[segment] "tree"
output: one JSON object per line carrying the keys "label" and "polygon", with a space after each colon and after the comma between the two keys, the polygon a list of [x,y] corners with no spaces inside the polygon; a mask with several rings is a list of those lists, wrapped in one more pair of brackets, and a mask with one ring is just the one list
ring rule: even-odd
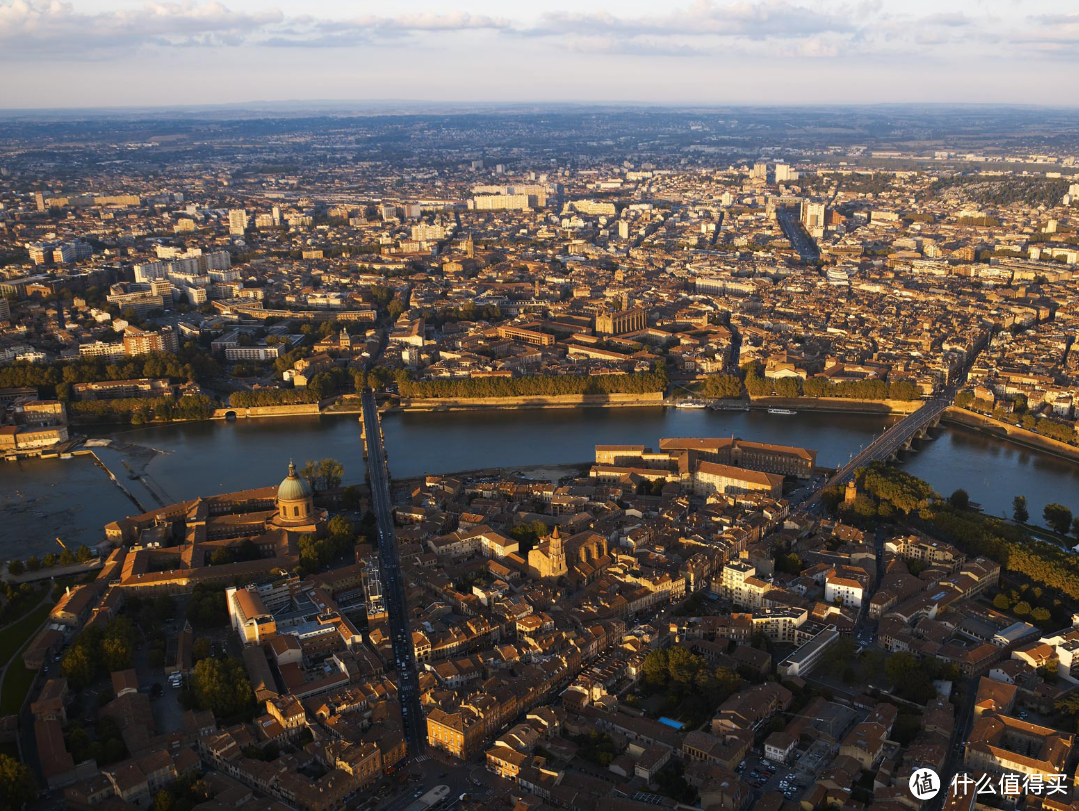
{"label": "tree", "polygon": [[1020,601],[1013,607],[1013,611],[1017,617],[1024,617],[1031,614],[1032,609],[1029,603],[1025,601]]}
{"label": "tree", "polygon": [[957,509],[967,509],[969,506],[969,494],[964,489],[960,488],[954,491],[949,497],[949,502],[951,506]]}
{"label": "tree", "polygon": [[84,545],[80,545],[76,550],[75,555],[76,561],[80,563],[85,563],[92,559],[93,555],[92,551]]}
{"label": "tree", "polygon": [[1046,505],[1043,511],[1043,518],[1048,525],[1057,533],[1063,535],[1067,533],[1071,526],[1072,522],[1072,513],[1070,509],[1059,504],[1051,503]]}
{"label": "tree", "polygon": [[341,495],[341,504],[345,509],[354,510],[358,510],[362,505],[362,498],[359,489],[354,485],[350,485],[345,487]]}
{"label": "tree", "polygon": [[890,681],[898,685],[912,676],[919,669],[918,662],[915,656],[908,652],[900,652],[892,655],[885,664],[885,672]]}
{"label": "tree", "polygon": [[242,662],[235,659],[206,658],[198,662],[194,668],[191,681],[192,692],[196,703],[200,708],[212,710],[218,718],[227,718],[252,709],[255,703],[255,697]]}
{"label": "tree", "polygon": [[1013,520],[1018,523],[1026,523],[1029,519],[1029,512],[1027,506],[1027,501],[1026,496],[1018,495],[1013,498]]}
{"label": "tree", "polygon": [[309,482],[314,490],[321,491],[333,489],[339,486],[343,477],[344,468],[340,462],[331,458],[324,458],[316,462],[308,461],[299,474]]}
{"label": "tree", "polygon": [[329,520],[327,527],[327,531],[331,536],[338,535],[354,535],[354,528],[351,521],[343,515],[336,515]]}
{"label": "tree", "polygon": [[186,617],[196,629],[203,629],[223,626],[228,623],[228,613],[224,587],[215,587],[201,584],[196,586],[188,602],[186,610]]}
{"label": "tree", "polygon": [[162,790],[155,795],[152,807],[152,811],[174,811],[174,802],[171,793],[166,790]]}
{"label": "tree", "polygon": [[132,666],[133,656],[133,649],[128,641],[122,637],[105,637],[102,643],[102,652],[105,658],[105,665],[110,672],[125,670]]}
{"label": "tree", "polygon": [[33,773],[27,765],[6,754],[0,754],[0,808],[4,811],[13,811],[32,801],[37,795],[38,785]]}
{"label": "tree", "polygon": [[1011,604],[1007,597],[1004,593],[998,593],[993,600],[993,604],[995,608],[1001,611],[1005,611],[1010,610]]}
{"label": "tree", "polygon": [[17,559],[9,562],[8,569],[9,574],[13,576],[19,576],[26,570],[22,561]]}
{"label": "tree", "polygon": [[90,684],[93,680],[96,669],[96,664],[91,653],[85,645],[73,645],[66,653],[61,661],[61,671],[73,688],[80,689]]}
{"label": "tree", "polygon": [[697,390],[700,395],[707,398],[724,399],[736,399],[742,396],[742,383],[741,378],[735,375],[718,374],[708,376],[698,385]]}
{"label": "tree", "polygon": [[845,636],[841,636],[827,649],[823,658],[833,669],[840,667],[855,658],[857,645],[852,638]]}

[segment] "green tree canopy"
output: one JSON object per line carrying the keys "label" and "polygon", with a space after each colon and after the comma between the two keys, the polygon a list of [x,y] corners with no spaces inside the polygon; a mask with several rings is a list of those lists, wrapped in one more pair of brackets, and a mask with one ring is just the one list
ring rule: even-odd
{"label": "green tree canopy", "polygon": [[25,764],[7,754],[0,754],[0,810],[5,811],[15,811],[36,798],[37,794],[37,781],[31,769]]}
{"label": "green tree canopy", "polygon": [[339,486],[343,478],[344,468],[340,462],[331,458],[324,458],[317,461],[308,461],[299,474],[308,481],[314,490],[321,491],[333,489]]}
{"label": "green tree canopy", "polygon": [[1043,517],[1046,523],[1057,533],[1063,535],[1067,533],[1071,527],[1072,521],[1072,513],[1070,509],[1062,505],[1055,503],[1050,503],[1045,506],[1043,510]]}
{"label": "green tree canopy", "polygon": [[1019,523],[1026,523],[1029,519],[1029,514],[1026,496],[1018,495],[1013,498],[1013,520]]}

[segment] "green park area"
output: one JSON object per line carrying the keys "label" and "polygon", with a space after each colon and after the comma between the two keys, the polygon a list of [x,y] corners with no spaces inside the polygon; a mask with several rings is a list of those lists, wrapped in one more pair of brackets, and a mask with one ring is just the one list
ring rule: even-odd
{"label": "green park area", "polygon": [[31,686],[35,673],[25,668],[18,657],[25,646],[29,643],[48,616],[52,606],[52,602],[46,602],[33,610],[25,616],[0,630],[0,668],[7,667],[0,690],[0,715],[6,715],[18,712]]}

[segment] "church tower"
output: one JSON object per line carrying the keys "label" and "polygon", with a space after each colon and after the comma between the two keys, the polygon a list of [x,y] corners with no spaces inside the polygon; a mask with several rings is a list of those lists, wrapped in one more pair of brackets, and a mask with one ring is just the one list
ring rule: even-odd
{"label": "church tower", "polygon": [[844,506],[852,506],[857,499],[858,491],[856,482],[852,480],[847,482],[844,495]]}
{"label": "church tower", "polygon": [[557,525],[555,527],[549,541],[548,563],[549,567],[549,571],[548,576],[554,578],[564,575],[568,571],[566,563],[566,559],[563,540]]}

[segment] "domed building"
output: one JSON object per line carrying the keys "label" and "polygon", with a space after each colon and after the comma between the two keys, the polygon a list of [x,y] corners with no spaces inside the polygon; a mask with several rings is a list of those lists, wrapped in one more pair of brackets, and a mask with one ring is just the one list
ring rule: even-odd
{"label": "domed building", "polygon": [[120,586],[148,593],[181,593],[200,583],[225,584],[291,568],[298,561],[297,542],[302,535],[324,535],[328,519],[328,510],[314,506],[314,490],[290,461],[286,478],[279,485],[203,497],[162,507],[150,512],[115,521],[105,526],[106,537],[115,544],[130,547],[120,579]]}
{"label": "domed building", "polygon": [[291,526],[311,523],[314,518],[313,490],[307,480],[297,473],[294,462],[290,461],[288,475],[280,484],[277,491],[276,505],[278,513],[276,523],[280,526]]}

